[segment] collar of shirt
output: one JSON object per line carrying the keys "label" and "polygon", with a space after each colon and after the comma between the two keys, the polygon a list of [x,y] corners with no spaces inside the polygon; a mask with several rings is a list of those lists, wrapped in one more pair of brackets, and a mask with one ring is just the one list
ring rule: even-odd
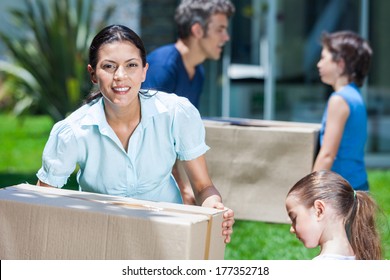
{"label": "collar of shirt", "polygon": [[[87,112],[81,121],[81,125],[92,126],[94,125],[98,126],[99,130],[102,134],[109,135],[111,130],[111,129],[106,119],[104,109],[104,97],[100,97],[95,103],[91,105]],[[146,127],[152,118],[157,115],[164,113],[168,111],[167,107],[157,98],[155,94],[154,95],[148,96],[139,95],[141,106],[141,123],[143,127]]]}

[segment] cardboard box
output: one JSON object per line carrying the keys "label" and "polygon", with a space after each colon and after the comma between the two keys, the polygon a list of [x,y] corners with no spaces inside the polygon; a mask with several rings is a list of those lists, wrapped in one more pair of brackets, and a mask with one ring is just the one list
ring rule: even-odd
{"label": "cardboard box", "polygon": [[145,201],[90,193],[50,188],[39,187],[25,184],[0,189],[0,259],[134,259],[223,259],[225,247],[222,234],[222,215],[224,211],[203,207]]}
{"label": "cardboard box", "polygon": [[207,163],[210,175],[215,185],[220,192],[223,199],[224,205],[234,210],[236,219],[284,223],[290,222],[285,209],[285,200],[288,190],[300,179],[311,171],[317,151],[320,124],[316,124],[229,118],[231,119],[212,119],[204,120],[206,131],[206,143],[211,148],[206,154]]}

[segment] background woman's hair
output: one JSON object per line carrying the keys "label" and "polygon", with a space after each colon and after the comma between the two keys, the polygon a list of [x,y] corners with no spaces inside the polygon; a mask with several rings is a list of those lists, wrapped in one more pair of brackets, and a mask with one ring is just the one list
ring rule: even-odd
{"label": "background woman's hair", "polygon": [[357,259],[366,260],[376,260],[382,258],[381,245],[379,234],[376,227],[376,217],[377,205],[367,192],[359,191],[355,192],[349,183],[341,176],[334,172],[327,170],[323,170],[314,172],[304,177],[295,184],[289,191],[287,196],[294,195],[305,207],[309,208],[313,206],[316,200],[321,200],[331,204],[336,211],[337,215],[345,219],[346,232]]}
{"label": "background woman's hair", "polygon": [[321,40],[322,46],[328,49],[332,55],[334,61],[344,60],[345,64],[345,70],[343,74],[348,75],[349,82],[353,82],[360,87],[362,86],[367,75],[371,64],[372,50],[368,42],[357,34],[351,31],[338,31],[340,32],[328,33],[323,33]]}

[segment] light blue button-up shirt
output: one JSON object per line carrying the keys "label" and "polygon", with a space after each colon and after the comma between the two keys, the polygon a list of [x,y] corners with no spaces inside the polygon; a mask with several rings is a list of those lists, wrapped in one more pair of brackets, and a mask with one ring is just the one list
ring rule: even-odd
{"label": "light blue button-up shirt", "polygon": [[150,97],[140,95],[142,119],[129,140],[128,151],[125,151],[120,141],[106,120],[104,110],[104,99],[100,98],[96,102],[82,106],[68,117],[54,125],[43,153],[42,166],[36,176],[43,182],[56,187],[62,187],[79,164],[77,178],[81,190],[91,192],[130,197],[147,200],[182,203],[182,199],[177,185],[171,173],[176,158],[183,160],[192,160],[204,154],[209,148],[205,143],[205,131],[203,123],[197,110],[187,99],[175,95],[160,92]]}

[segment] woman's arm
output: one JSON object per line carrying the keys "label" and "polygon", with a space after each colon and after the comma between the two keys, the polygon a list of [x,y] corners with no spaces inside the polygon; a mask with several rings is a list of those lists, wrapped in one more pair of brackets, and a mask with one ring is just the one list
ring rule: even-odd
{"label": "woman's arm", "polygon": [[196,204],[199,205],[213,208],[215,203],[223,202],[218,191],[213,184],[209,176],[207,168],[206,161],[204,155],[203,155],[193,160],[187,161],[183,161],[185,171],[188,177],[195,196]]}
{"label": "woman's arm", "polygon": [[187,176],[184,170],[183,164],[181,160],[176,160],[175,164],[172,169],[172,173],[179,187],[183,201],[184,204],[191,205],[196,205],[196,203],[193,191]]}
{"label": "woman's arm", "polygon": [[225,208],[222,202],[222,198],[218,191],[213,184],[209,176],[206,163],[205,156],[203,155],[195,159],[188,161],[184,161],[184,168],[187,174],[193,190],[197,204],[205,207],[209,207],[219,209],[228,209],[224,214],[224,220],[222,224],[222,233],[225,237],[225,243],[229,243],[233,232],[232,228],[234,223],[234,214],[233,210]]}
{"label": "woman's arm", "polygon": [[330,98],[328,104],[328,109],[326,125],[323,142],[320,150],[313,167],[313,171],[317,171],[325,169],[330,170],[333,164],[335,158],[338,152],[339,147],[344,131],[345,125],[350,113],[349,107],[346,101],[340,96],[335,95]]}

